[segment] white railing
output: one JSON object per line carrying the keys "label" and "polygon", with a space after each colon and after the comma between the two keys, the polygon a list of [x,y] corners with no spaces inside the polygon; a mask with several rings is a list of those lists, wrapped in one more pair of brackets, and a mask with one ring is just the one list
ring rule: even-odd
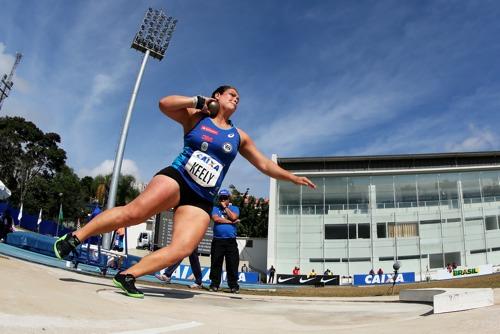
{"label": "white railing", "polygon": [[[368,213],[369,203],[362,203],[360,204],[328,204],[324,205],[320,204],[292,205],[279,205],[279,214],[284,215],[320,215],[327,214],[331,211],[353,211],[357,213]],[[421,201],[397,202],[394,204],[393,202],[377,203],[377,209],[415,208],[422,207],[427,207],[446,206],[452,209],[456,209],[459,208],[459,199],[451,199],[449,200],[441,200]],[[492,196],[494,197],[474,198],[464,198],[464,205],[487,203],[500,202],[500,197]]]}

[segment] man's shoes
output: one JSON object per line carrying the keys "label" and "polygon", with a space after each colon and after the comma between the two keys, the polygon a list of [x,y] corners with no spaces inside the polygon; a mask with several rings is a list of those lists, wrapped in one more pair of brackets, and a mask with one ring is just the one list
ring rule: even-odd
{"label": "man's shoes", "polygon": [[56,240],[53,247],[54,251],[55,254],[57,258],[62,259],[69,255],[71,252],[75,250],[77,246],[81,244],[80,240],[70,232]]}
{"label": "man's shoes", "polygon": [[191,289],[201,289],[202,287],[202,285],[200,284],[194,283],[189,286]]}
{"label": "man's shoes", "polygon": [[121,274],[121,271],[114,276],[113,281],[114,285],[117,287],[122,289],[128,296],[136,298],[144,298],[144,294],[135,287],[135,280],[136,280],[134,276],[130,274]]}
{"label": "man's shoes", "polygon": [[171,278],[163,274],[155,274],[155,277],[159,280],[165,283],[169,283],[171,282]]}
{"label": "man's shoes", "polygon": [[240,293],[239,287],[237,288],[231,288],[230,291],[231,293],[238,294]]}
{"label": "man's shoes", "polygon": [[209,287],[209,291],[212,292],[218,292],[218,287],[210,285]]}

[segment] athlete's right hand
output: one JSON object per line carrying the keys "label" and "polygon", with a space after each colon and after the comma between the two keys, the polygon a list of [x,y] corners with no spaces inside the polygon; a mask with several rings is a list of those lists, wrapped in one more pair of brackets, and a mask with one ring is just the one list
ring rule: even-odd
{"label": "athlete's right hand", "polygon": [[216,99],[209,97],[204,97],[205,101],[205,104],[204,104],[202,109],[200,109],[200,112],[206,115],[210,116],[210,111],[208,109],[208,104],[212,101],[216,101]]}
{"label": "athlete's right hand", "polygon": [[292,182],[297,185],[304,185],[309,187],[313,189],[316,189],[316,185],[306,177],[295,176],[294,180]]}

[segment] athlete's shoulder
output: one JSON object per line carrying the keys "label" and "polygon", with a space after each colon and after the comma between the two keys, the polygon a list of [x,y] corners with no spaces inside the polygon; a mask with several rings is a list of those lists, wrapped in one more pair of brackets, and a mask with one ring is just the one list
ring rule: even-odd
{"label": "athlete's shoulder", "polygon": [[240,128],[236,128],[237,131],[241,139],[241,140],[245,140],[250,139],[249,135],[243,130]]}

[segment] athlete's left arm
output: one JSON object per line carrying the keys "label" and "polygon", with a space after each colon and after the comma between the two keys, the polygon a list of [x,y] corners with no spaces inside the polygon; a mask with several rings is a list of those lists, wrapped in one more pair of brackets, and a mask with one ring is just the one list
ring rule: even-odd
{"label": "athlete's left arm", "polygon": [[276,179],[289,181],[299,185],[304,185],[309,187],[315,189],[316,185],[306,177],[297,176],[282,168],[259,151],[255,144],[248,134],[246,134],[242,129],[238,129],[240,140],[239,153],[260,171],[265,174]]}

